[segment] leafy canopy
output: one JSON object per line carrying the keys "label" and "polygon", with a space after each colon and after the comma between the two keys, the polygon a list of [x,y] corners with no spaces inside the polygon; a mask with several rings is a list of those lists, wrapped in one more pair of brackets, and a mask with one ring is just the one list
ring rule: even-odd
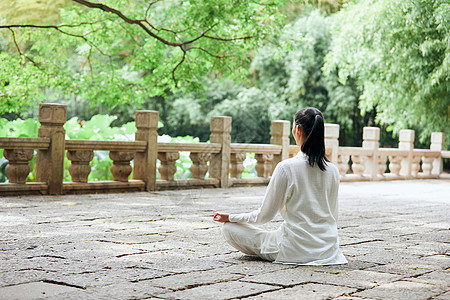
{"label": "leafy canopy", "polygon": [[449,121],[450,107],[450,2],[446,0],[362,0],[351,4],[337,14],[334,25],[332,49],[326,58],[325,70],[329,73],[339,70],[340,80],[345,83],[348,77],[356,78],[363,91],[360,101],[360,106],[363,111],[370,111],[375,106],[378,113],[377,118],[378,122],[390,125],[390,129],[397,131],[403,128],[420,128],[422,140],[433,131],[442,131],[449,135],[450,131]]}
{"label": "leafy canopy", "polygon": [[284,0],[259,1],[213,0],[156,0],[151,2],[142,0],[107,0],[100,2],[80,0],[61,0],[33,1],[13,0],[0,2],[0,101],[0,114],[17,110],[36,101],[66,99],[74,94],[90,101],[92,105],[100,103],[141,103],[149,97],[163,95],[170,90],[192,90],[201,85],[202,77],[212,71],[218,74],[244,80],[246,71],[243,67],[249,60],[250,51],[260,45],[262,40],[275,33],[282,23],[284,18],[278,9],[285,4]]}

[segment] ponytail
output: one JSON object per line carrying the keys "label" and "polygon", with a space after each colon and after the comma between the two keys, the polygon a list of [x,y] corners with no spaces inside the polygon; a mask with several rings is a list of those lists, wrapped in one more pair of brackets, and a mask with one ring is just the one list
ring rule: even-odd
{"label": "ponytail", "polygon": [[325,155],[324,130],[324,122],[322,113],[315,108],[309,107],[310,108],[305,108],[296,113],[295,118],[295,125],[300,127],[305,138],[301,147],[301,151],[307,156],[309,165],[313,168],[316,163],[320,169],[320,170],[325,171],[328,160]]}

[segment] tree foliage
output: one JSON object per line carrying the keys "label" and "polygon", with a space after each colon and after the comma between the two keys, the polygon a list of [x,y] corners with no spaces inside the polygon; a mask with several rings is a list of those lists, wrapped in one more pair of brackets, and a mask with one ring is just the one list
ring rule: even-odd
{"label": "tree foliage", "polygon": [[351,4],[337,14],[334,24],[332,49],[326,58],[327,62],[325,68],[326,72],[334,72],[338,67],[340,80],[345,83],[348,77],[357,78],[357,84],[364,90],[360,99],[360,106],[363,111],[370,111],[375,107],[378,111],[377,122],[390,125],[390,129],[397,130],[404,128],[420,128],[422,141],[433,131],[444,131],[449,135],[450,95],[450,2],[446,0],[363,0]]}
{"label": "tree foliage", "polygon": [[[0,97],[2,102],[0,113],[17,110],[31,101],[68,98],[72,94],[82,97],[94,105],[102,102],[110,104],[142,103],[149,97],[163,95],[170,90],[197,88],[202,82],[202,77],[212,71],[223,76],[245,79],[245,63],[249,61],[249,51],[260,45],[262,39],[274,34],[284,18],[278,9],[284,5],[284,0],[265,1],[203,0],[188,1],[174,0],[156,0],[151,2],[142,0],[108,0],[101,3],[82,0],[64,1],[60,0],[30,1],[15,0],[1,3],[0,29],[4,39],[1,45]],[[42,18],[30,17],[29,10],[34,10]]]}
{"label": "tree foliage", "polygon": [[316,10],[304,12],[283,28],[277,37],[257,50],[250,65],[252,83],[239,85],[223,80],[208,80],[205,90],[187,94],[175,94],[164,101],[165,107],[157,108],[163,116],[164,128],[170,136],[175,133],[185,134],[195,131],[202,141],[208,138],[210,117],[214,115],[227,115],[233,117],[232,141],[250,143],[270,143],[270,121],[276,119],[292,120],[294,114],[302,107],[314,106],[323,111],[327,122],[341,124],[342,143],[353,145],[360,142],[363,126],[367,124],[371,116],[361,117],[358,105],[359,92],[356,85],[343,85],[339,83],[337,75],[324,76],[322,72],[324,58],[330,47],[330,18]]}

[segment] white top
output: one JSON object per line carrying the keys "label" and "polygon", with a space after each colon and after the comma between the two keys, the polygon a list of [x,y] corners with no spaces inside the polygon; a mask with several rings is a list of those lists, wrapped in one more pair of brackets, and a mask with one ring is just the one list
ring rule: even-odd
{"label": "white top", "polygon": [[343,264],[348,262],[340,251],[337,226],[338,210],[338,202],[339,172],[335,165],[327,162],[326,171],[321,171],[317,165],[311,167],[308,163],[305,153],[299,152],[295,157],[281,161],[276,167],[267,188],[263,202],[259,209],[250,213],[230,214],[229,218],[230,222],[261,224],[267,223],[275,217],[279,211],[284,221],[279,229],[268,234],[262,245],[262,253],[278,253],[275,263],[311,265]]}

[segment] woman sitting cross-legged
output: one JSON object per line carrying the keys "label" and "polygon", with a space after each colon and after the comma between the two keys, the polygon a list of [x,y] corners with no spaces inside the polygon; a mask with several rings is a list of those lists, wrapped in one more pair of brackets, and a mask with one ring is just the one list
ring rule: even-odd
{"label": "woman sitting cross-legged", "polygon": [[[222,232],[227,242],[236,249],[248,255],[256,255],[265,260],[288,264],[312,265],[344,264],[348,262],[339,249],[339,241],[337,228],[339,173],[335,165],[329,162],[325,156],[324,133],[324,121],[321,112],[314,108],[305,108],[296,113],[292,133],[300,151],[295,157],[281,161],[276,167],[269,183],[261,207],[257,210],[249,213],[233,214],[221,213],[213,210],[214,220],[223,223]],[[272,231],[263,230],[252,225],[267,223],[275,217],[279,212],[284,221],[278,230]]]}

